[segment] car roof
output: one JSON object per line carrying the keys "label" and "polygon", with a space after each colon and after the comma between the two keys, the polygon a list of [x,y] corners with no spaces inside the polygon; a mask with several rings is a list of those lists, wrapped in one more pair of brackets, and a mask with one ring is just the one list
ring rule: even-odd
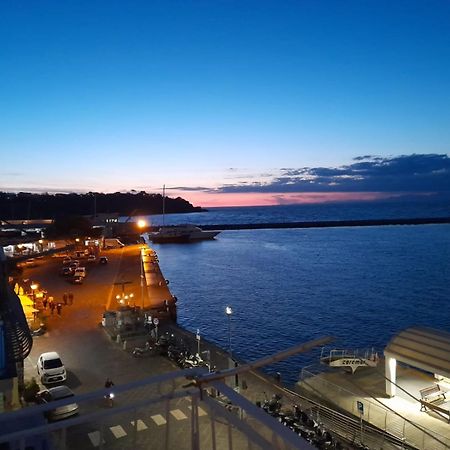
{"label": "car roof", "polygon": [[60,385],[62,386],[57,386],[49,388],[47,389],[50,393],[53,400],[57,400],[57,399],[75,395],[74,394],[73,391],[68,387],[65,385]]}
{"label": "car roof", "polygon": [[53,351],[54,352],[47,352],[40,355],[44,360],[59,359],[60,359],[60,357],[58,353]]}

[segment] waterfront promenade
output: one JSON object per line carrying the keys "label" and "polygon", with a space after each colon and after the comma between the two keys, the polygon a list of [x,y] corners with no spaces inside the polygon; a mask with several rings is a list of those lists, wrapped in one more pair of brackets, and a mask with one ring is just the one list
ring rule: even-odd
{"label": "waterfront promenade", "polygon": [[[125,294],[131,306],[142,307],[160,305],[172,295],[158,264],[156,264],[154,283],[149,286],[141,285],[140,253],[143,245],[132,245],[119,249],[109,250],[102,253],[110,262],[104,266],[93,263],[88,266],[88,275],[83,285],[75,286],[57,274],[61,265],[61,258],[45,257],[38,267],[25,270],[24,275],[47,290],[57,301],[61,301],[65,292],[71,291],[74,295],[74,304],[63,305],[61,314],[51,313],[49,309],[42,311],[41,318],[48,325],[48,333],[34,339],[33,349],[25,364],[25,379],[36,376],[36,359],[41,352],[55,350],[59,352],[68,370],[67,384],[77,394],[84,394],[101,389],[107,376],[112,378],[117,385],[142,380],[149,376],[171,373],[180,369],[170,360],[160,355],[135,359],[131,354],[134,347],[143,345],[148,338],[148,331],[132,332],[117,339],[117,333],[108,333],[100,324],[104,310],[116,310],[124,305],[119,302]],[[233,376],[225,380],[228,385],[239,390],[240,394],[253,403],[262,402],[276,393],[283,397],[282,403],[286,411],[292,410],[293,404],[298,404],[313,417],[331,428],[337,425],[335,412],[323,408],[286,390],[281,383],[259,371],[253,370],[240,375],[237,381]],[[189,403],[180,403],[168,408],[163,404],[146,409],[139,418],[149,430],[158,423],[169,422],[168,418],[172,411],[181,410],[184,414],[174,413],[188,421],[190,417]],[[230,366],[228,352],[201,338],[200,352],[218,371]],[[193,354],[197,351],[196,335],[182,328],[165,317],[161,317],[159,333],[169,332],[188,345]],[[99,422],[96,429],[81,428],[70,438],[78,445],[95,447],[97,433],[104,425]],[[125,425],[130,417],[123,416],[118,424],[110,422],[110,429],[120,425],[125,432],[120,432],[121,438],[117,438],[113,432],[104,431],[109,445],[120,439],[121,444],[132,434]],[[345,424],[339,431],[350,440],[361,440],[359,426],[346,421],[342,415],[340,421]],[[187,431],[179,422],[173,434],[173,441],[183,440],[182,430]],[[211,422],[206,421],[208,410],[204,408],[206,414],[202,431],[206,440]],[[158,393],[158,387],[150,386],[145,393],[153,395]],[[227,440],[226,429],[219,431],[217,439]],[[365,443],[371,442],[370,430],[366,430],[363,437]],[[229,399],[220,396],[218,400],[225,408]],[[92,410],[93,405],[82,408],[82,415]],[[185,380],[177,382],[177,387],[181,388]],[[384,448],[396,448],[383,442]],[[370,448],[380,448],[374,445]]]}
{"label": "waterfront promenade", "polygon": [[[74,299],[73,304],[63,305],[60,314],[50,311],[48,307],[41,312],[39,319],[46,323],[47,331],[44,335],[35,337],[32,351],[25,363],[25,380],[36,377],[36,362],[39,355],[47,351],[58,351],[69,374],[66,383],[76,394],[85,395],[103,388],[106,377],[112,378],[116,386],[178,371],[178,367],[166,357],[157,355],[147,358],[134,358],[131,354],[134,345],[140,345],[149,335],[135,335],[128,340],[125,346],[109,336],[100,324],[104,311],[116,309],[120,306],[117,296],[134,294],[132,298],[136,305],[158,302],[166,298],[170,291],[165,283],[142,290],[145,296],[140,298],[140,265],[139,261],[140,245],[133,245],[120,249],[110,250],[102,254],[110,260],[107,265],[92,264],[88,269],[88,274],[82,286],[69,284],[66,279],[58,275],[62,258],[48,257],[42,259],[38,267],[26,269],[23,277],[36,283],[57,301],[62,302],[64,292],[72,292]],[[170,401],[170,405],[159,403],[137,410],[135,419],[139,421],[139,445],[135,445],[130,416],[124,413],[112,416],[107,420],[94,421],[67,429],[67,448],[96,448],[100,446],[99,433],[102,433],[106,448],[165,448],[191,448],[189,437],[192,416],[189,401]],[[283,393],[280,385],[254,371],[239,378],[240,392],[253,403],[269,398],[276,392]],[[212,448],[211,441],[213,434],[218,448],[228,448],[229,425],[208,417],[213,413],[206,406],[202,406],[200,429],[205,448]],[[133,401],[161,394],[162,385],[148,385],[135,392],[117,398],[117,410]],[[219,369],[228,367],[228,360],[226,352],[203,340],[201,344],[201,351],[209,350],[212,364]],[[195,348],[195,336],[172,323],[162,320],[160,332],[171,331]],[[80,419],[104,407],[97,402],[83,402],[80,406]],[[246,446],[247,437],[237,433],[233,438],[237,449]],[[171,387],[181,389],[189,380],[181,379]],[[171,419],[175,421],[170,430],[170,438],[164,431]],[[289,409],[293,403],[285,398],[284,406]],[[217,399],[226,408],[227,398]],[[234,387],[234,378],[227,382]],[[215,427],[214,433],[210,430],[213,422]],[[159,272],[159,277],[164,280],[163,274]]]}

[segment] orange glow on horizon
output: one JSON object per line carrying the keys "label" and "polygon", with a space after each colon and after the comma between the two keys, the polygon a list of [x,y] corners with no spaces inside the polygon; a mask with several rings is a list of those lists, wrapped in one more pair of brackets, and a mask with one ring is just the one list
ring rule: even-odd
{"label": "orange glow on horizon", "polygon": [[[219,193],[195,191],[178,191],[176,194],[191,202],[194,206],[211,207],[253,206],[268,206],[288,204],[305,204],[343,202],[348,201],[368,201],[379,200],[401,196],[401,193],[374,192],[353,192],[349,193],[345,192],[324,193],[320,192],[300,193]],[[171,192],[170,196],[175,196],[176,192]]]}

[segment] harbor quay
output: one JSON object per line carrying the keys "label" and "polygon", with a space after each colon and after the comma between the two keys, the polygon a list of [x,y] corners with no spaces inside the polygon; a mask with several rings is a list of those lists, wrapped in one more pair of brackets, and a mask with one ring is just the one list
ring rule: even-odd
{"label": "harbor quay", "polygon": [[[52,310],[39,299],[35,303],[39,312],[35,320],[35,326],[45,325],[46,332],[34,337],[32,350],[24,365],[24,380],[36,378],[40,388],[44,388],[37,375],[36,365],[40,354],[57,350],[67,369],[67,385],[75,393],[80,409],[79,417],[60,422],[55,429],[56,448],[245,448],[263,438],[255,448],[310,448],[306,442],[297,436],[293,446],[266,444],[275,440],[281,444],[285,436],[277,427],[281,424],[255,405],[266,405],[274,398],[279,399],[286,415],[299,408],[305,424],[301,436],[311,436],[306,424],[327,430],[343,448],[395,449],[400,448],[448,448],[445,440],[447,423],[423,411],[410,417],[403,411],[395,412],[395,404],[399,398],[381,400],[393,411],[383,415],[368,399],[367,385],[383,386],[383,378],[368,382],[357,392],[355,388],[356,382],[365,378],[370,368],[358,368],[353,376],[342,370],[324,374],[303,370],[301,379],[294,391],[283,385],[282,381],[253,368],[239,374],[226,375],[235,365],[244,366],[247,362],[231,359],[228,351],[220,348],[197,334],[183,328],[176,323],[176,301],[160,268],[157,254],[146,245],[137,244],[102,251],[97,257],[107,258],[107,264],[85,261],[87,274],[82,284],[74,285],[61,275],[62,257],[45,256],[36,266],[24,269],[23,282],[36,285],[61,305],[59,311]],[[180,366],[156,345],[163,338],[201,357],[205,367],[180,370]],[[113,380],[116,397],[114,408],[105,409],[102,398],[106,378]],[[203,369],[203,376],[218,374],[220,383],[207,383],[204,390],[199,389],[193,374]],[[410,422],[417,422],[431,431],[426,434]],[[400,383],[405,376],[401,368],[397,378]],[[430,384],[431,380],[424,380],[417,389]],[[401,414],[405,414],[412,420],[400,421]],[[364,413],[358,411],[359,403],[365,408]],[[21,411],[33,410],[37,407],[31,406]],[[273,437],[279,432],[282,437]]]}
{"label": "harbor quay", "polygon": [[[225,383],[211,383],[207,389],[208,395],[198,399],[199,390],[189,376],[197,369],[185,369],[183,373],[173,360],[160,353],[138,357],[133,357],[133,350],[144,345],[151,337],[154,343],[157,319],[159,336],[173,336],[195,352],[199,343],[196,335],[177,326],[171,308],[175,303],[167,282],[159,267],[157,256],[153,254],[152,278],[145,278],[145,269],[141,263],[143,254],[148,248],[141,245],[131,245],[100,252],[99,257],[107,257],[108,264],[86,261],[87,274],[82,284],[74,285],[60,274],[63,258],[46,256],[35,265],[24,270],[23,283],[32,283],[61,305],[60,311],[52,310],[39,299],[35,305],[39,312],[35,320],[36,326],[45,325],[46,332],[34,337],[32,351],[23,364],[25,381],[35,378],[41,390],[45,388],[38,376],[36,366],[40,354],[56,350],[65,366],[68,375],[65,384],[75,393],[80,415],[49,425],[42,424],[42,432],[54,431],[51,438],[55,448],[68,449],[91,448],[218,448],[247,448],[252,441],[255,448],[311,448],[308,443],[257,407],[278,394],[286,411],[292,411],[295,403],[310,413],[313,405],[284,389],[280,382],[255,370],[227,378]],[[232,366],[227,352],[203,339],[200,342],[200,353],[214,371],[224,370]],[[114,408],[105,408],[103,397],[106,378],[113,380],[115,393]],[[10,414],[24,416],[43,407],[30,405]],[[34,427],[29,426],[21,432],[30,433]],[[193,445],[194,438],[199,440],[200,446]],[[350,444],[340,448],[353,448]],[[1,418],[6,421],[8,414]],[[153,325],[149,326],[149,317]]]}

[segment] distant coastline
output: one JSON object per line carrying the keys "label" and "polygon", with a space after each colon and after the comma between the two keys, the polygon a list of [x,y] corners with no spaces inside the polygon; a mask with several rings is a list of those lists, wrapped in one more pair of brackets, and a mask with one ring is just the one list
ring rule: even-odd
{"label": "distant coastline", "polygon": [[[50,219],[63,216],[74,215],[117,214],[121,216],[129,216],[161,214],[163,205],[163,198],[161,194],[148,193],[143,191],[139,192],[128,192],[104,193],[91,192],[83,194],[75,193],[60,193],[54,194],[44,193],[40,194],[23,192],[17,193],[0,192],[0,217],[5,220],[24,219]],[[166,214],[179,213],[203,212],[207,210],[200,207],[196,207],[186,200],[180,197],[175,198],[165,197],[165,210]]]}

